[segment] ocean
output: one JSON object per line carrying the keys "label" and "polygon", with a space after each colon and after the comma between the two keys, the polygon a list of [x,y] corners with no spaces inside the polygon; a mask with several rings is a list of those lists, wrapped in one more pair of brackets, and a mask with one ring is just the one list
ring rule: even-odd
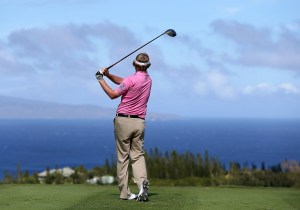
{"label": "ocean", "polygon": [[[268,166],[280,163],[283,159],[300,161],[300,120],[284,119],[192,119],[192,120],[146,121],[145,147],[146,151],[157,147],[161,152],[175,150],[181,153],[188,152],[204,154],[207,149],[210,157],[218,158],[225,166],[232,162],[238,162],[242,165],[247,164],[255,164],[259,167],[263,160]],[[15,175],[19,163],[22,171],[27,170],[31,173],[44,171],[47,166],[51,168],[83,165],[87,168],[102,165],[106,158],[110,160],[115,157],[115,146],[113,132],[113,120],[0,120],[0,181],[6,172]]]}

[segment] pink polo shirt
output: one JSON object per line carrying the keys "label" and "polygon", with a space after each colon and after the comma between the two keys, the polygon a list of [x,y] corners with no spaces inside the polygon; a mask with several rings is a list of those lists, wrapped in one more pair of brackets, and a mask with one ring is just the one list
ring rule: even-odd
{"label": "pink polo shirt", "polygon": [[121,101],[116,112],[119,113],[131,115],[139,115],[139,117],[144,118],[145,118],[147,109],[147,103],[150,96],[151,87],[152,85],[152,81],[150,77],[147,72],[141,71],[137,71],[136,73],[128,77],[124,78],[123,82],[116,88],[117,92],[121,95],[122,95]]}

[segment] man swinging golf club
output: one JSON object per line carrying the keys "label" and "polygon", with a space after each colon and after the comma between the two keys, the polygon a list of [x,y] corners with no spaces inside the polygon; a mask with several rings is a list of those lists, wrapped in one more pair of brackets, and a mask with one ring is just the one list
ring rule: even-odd
{"label": "man swinging golf club", "polygon": [[[133,66],[135,67],[135,74],[125,78],[122,78],[109,73],[109,69],[134,53],[165,34],[171,37],[175,37],[177,35],[174,29],[169,29],[164,32],[108,67],[100,70],[96,73],[96,78],[106,94],[112,99],[122,96],[114,121],[114,130],[116,142],[117,158],[117,170],[118,182],[120,193],[120,199],[129,200],[135,200],[143,202],[148,200],[148,193],[149,183],[147,177],[146,165],[144,155],[143,144],[144,146],[145,120],[148,100],[151,92],[152,81],[147,71],[151,64],[148,55],[145,53],[138,54],[133,62]],[[136,195],[131,193],[128,184],[128,172],[129,158],[131,162],[134,180],[140,192]],[[114,90],[109,87],[103,78],[105,76],[119,86]]]}
{"label": "man swinging golf club", "polygon": [[[135,200],[143,202],[148,200],[148,191],[149,183],[147,177],[146,165],[144,155],[143,144],[144,146],[145,120],[148,100],[150,95],[152,81],[147,71],[150,66],[149,56],[145,53],[139,53],[133,63],[136,72],[133,75],[123,78],[110,74],[108,68],[104,68],[96,73],[96,78],[106,94],[112,99],[122,96],[120,104],[118,106],[116,116],[114,120],[114,131],[116,143],[117,161],[117,170],[118,184],[120,192],[120,199],[127,200]],[[139,192],[137,195],[131,193],[128,183],[128,171],[129,159],[131,163],[134,181],[137,185]],[[118,85],[115,90],[111,89],[103,78],[105,76],[113,82]]]}

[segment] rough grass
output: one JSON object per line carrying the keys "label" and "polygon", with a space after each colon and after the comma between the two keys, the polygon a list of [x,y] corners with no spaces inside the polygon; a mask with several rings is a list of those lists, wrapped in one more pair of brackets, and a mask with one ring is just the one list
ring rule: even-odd
{"label": "rough grass", "polygon": [[128,209],[132,210],[137,209],[174,210],[179,209],[198,210],[196,209],[207,210],[221,210],[228,209],[233,210],[237,209],[250,210],[300,210],[300,189],[278,188],[257,188],[235,187],[167,187],[150,186],[150,201],[145,203],[141,203],[134,201],[123,201],[118,199],[119,196],[117,186],[68,185],[0,185],[0,209],[5,210],[18,209],[27,210],[67,209],[72,210],[82,209],[86,210],[93,209],[103,209],[107,210],[112,209],[116,210],[121,209]]}

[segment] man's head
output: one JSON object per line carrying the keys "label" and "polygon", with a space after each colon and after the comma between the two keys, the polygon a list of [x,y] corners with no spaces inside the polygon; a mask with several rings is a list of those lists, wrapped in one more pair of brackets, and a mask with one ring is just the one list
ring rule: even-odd
{"label": "man's head", "polygon": [[149,60],[149,56],[145,53],[141,53],[137,55],[135,60],[133,62],[133,66],[135,66],[136,70],[141,71],[145,71],[149,68],[151,64]]}

